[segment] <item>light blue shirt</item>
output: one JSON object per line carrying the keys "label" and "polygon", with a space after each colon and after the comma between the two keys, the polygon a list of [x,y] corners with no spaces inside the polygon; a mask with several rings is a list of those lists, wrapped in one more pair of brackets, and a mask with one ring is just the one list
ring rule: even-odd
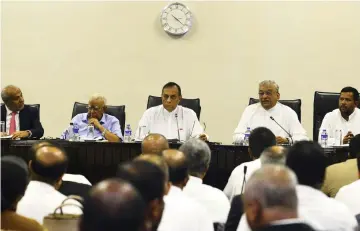
{"label": "light blue shirt", "polygon": [[[104,113],[103,116],[100,121],[99,121],[102,126],[110,132],[116,135],[122,140],[123,140],[123,138],[120,126],[119,120],[115,117],[111,115]],[[82,139],[87,137],[88,129],[88,114],[86,113],[82,113],[77,115],[71,120],[73,124],[78,126],[79,128],[79,135]],[[101,137],[106,138],[102,136],[101,131],[96,128],[94,128],[94,138],[96,139],[100,137]],[[67,137],[68,133],[66,129],[61,136],[62,139],[67,139]]]}

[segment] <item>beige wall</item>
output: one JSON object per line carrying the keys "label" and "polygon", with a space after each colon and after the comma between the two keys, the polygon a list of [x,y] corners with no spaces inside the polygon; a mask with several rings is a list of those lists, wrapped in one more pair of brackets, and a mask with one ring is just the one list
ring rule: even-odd
{"label": "beige wall", "polygon": [[230,1],[208,2],[185,2],[195,15],[194,26],[190,33],[181,39],[172,39],[162,31],[159,21],[159,12],[169,2],[85,2],[44,2],[2,2],[2,52],[1,75],[2,85],[15,84],[22,88],[27,103],[41,103],[41,119],[47,136],[58,136],[69,122],[74,101],[86,102],[91,94],[98,92],[107,96],[109,104],[125,104],[129,123],[135,128],[146,106],[148,94],[160,94],[162,85],[168,81],[175,81],[181,84],[185,98],[201,97],[202,111],[201,120],[207,122],[207,130],[213,141],[231,142],[232,133],[236,126],[250,96],[257,96],[257,82],[271,78],[279,83],[282,98],[301,98],[303,102],[303,124],[312,138],[312,103],[314,90],[339,91],[344,85],[352,85],[360,89],[360,2],[240,2]]}

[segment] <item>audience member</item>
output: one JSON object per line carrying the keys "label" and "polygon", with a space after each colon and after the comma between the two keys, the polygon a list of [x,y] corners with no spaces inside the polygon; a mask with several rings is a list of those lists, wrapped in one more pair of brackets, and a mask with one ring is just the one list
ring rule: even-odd
{"label": "audience member", "polygon": [[[17,211],[20,214],[34,219],[41,223],[43,222],[43,218],[53,212],[67,197],[56,190],[61,186],[61,180],[67,168],[68,163],[68,159],[64,150],[53,143],[51,146],[44,146],[37,149],[29,164],[31,175],[31,180],[23,197],[18,204]],[[81,211],[78,207],[68,206],[63,209],[65,213],[77,214],[81,214]],[[70,203],[77,203],[76,200]]]}
{"label": "audience member", "polygon": [[202,207],[206,208],[209,215],[213,222],[222,223],[224,224],[230,209],[230,203],[228,199],[224,193],[220,190],[211,186],[203,184],[203,179],[208,171],[211,159],[211,151],[208,145],[203,141],[199,139],[190,139],[178,149],[185,154],[189,167],[189,172],[190,176],[188,181],[186,185],[183,190],[186,195],[200,203]]}
{"label": "audience member", "polygon": [[282,146],[273,146],[264,150],[261,154],[260,158],[261,166],[263,166],[266,164],[276,164],[285,165],[286,159],[287,149]]}
{"label": "audience member", "polygon": [[349,154],[350,158],[343,162],[332,165],[326,168],[326,173],[325,180],[323,185],[322,190],[325,194],[331,197],[335,197],[338,192],[340,188],[353,182],[357,180],[358,178],[357,163],[356,158],[356,154],[360,152],[360,133],[351,139],[349,147]]}
{"label": "audience member", "polygon": [[142,153],[151,154],[156,154],[161,155],[161,152],[164,150],[169,149],[169,145],[167,140],[163,135],[154,133],[146,136],[142,142],[142,147],[141,145],[142,151]]}
{"label": "audience member", "polygon": [[326,195],[319,190],[324,182],[325,172],[327,162],[323,150],[318,143],[310,141],[301,141],[294,144],[289,150],[286,163],[288,167],[294,171],[297,176],[299,185],[296,188],[299,204],[299,216],[303,219],[311,224],[315,229],[332,231],[345,230],[353,230],[357,223],[354,216],[344,204],[326,196]]}
{"label": "audience member", "polygon": [[16,213],[17,205],[19,201],[23,196],[25,192],[27,186],[29,182],[29,177],[28,168],[25,162],[21,159],[17,157],[13,156],[6,156],[1,158],[1,229],[6,230],[29,231],[42,231],[43,227],[36,221],[20,215]]}
{"label": "audience member", "polygon": [[289,169],[280,165],[273,165],[269,164],[254,172],[247,183],[244,195],[244,207],[246,215],[246,218],[252,230],[261,231],[279,230],[300,231],[310,231],[315,230],[298,218],[298,201],[296,193],[296,186],[297,182],[295,174]]}
{"label": "audience member", "polygon": [[242,193],[245,185],[243,185],[243,179],[248,180],[253,172],[261,167],[261,163],[259,158],[261,153],[267,148],[276,145],[276,138],[274,134],[268,129],[264,127],[260,127],[253,130],[249,138],[249,146],[248,150],[252,161],[243,163],[238,166],[233,170],[226,186],[224,192],[231,201],[234,196]]}
{"label": "audience member", "polygon": [[79,230],[82,231],[140,231],[145,231],[144,226],[145,212],[146,208],[145,203],[141,195],[134,186],[125,181],[118,179],[109,179],[96,184],[90,191],[90,195],[84,199],[83,214],[79,223]]}

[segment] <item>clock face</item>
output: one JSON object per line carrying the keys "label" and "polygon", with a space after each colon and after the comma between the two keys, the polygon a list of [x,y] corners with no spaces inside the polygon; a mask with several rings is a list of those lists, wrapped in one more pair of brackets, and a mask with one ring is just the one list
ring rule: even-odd
{"label": "clock face", "polygon": [[191,27],[192,21],[192,14],[190,10],[183,4],[179,3],[172,3],[165,7],[161,14],[161,16],[160,20],[164,30],[168,33],[172,35],[182,35],[188,32]]}

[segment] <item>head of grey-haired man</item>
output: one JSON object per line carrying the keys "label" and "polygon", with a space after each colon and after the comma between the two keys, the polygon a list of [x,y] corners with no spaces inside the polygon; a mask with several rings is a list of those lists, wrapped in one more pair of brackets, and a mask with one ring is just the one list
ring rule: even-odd
{"label": "head of grey-haired man", "polygon": [[264,80],[266,81],[262,81],[259,85],[259,93],[258,91],[259,96],[259,100],[263,108],[267,110],[273,108],[277,103],[280,98],[279,88],[278,84],[274,81],[270,80]]}
{"label": "head of grey-haired man", "polygon": [[186,142],[180,146],[179,150],[184,153],[188,162],[189,166],[189,174],[192,176],[197,177],[203,179],[205,176],[209,167],[211,159],[211,151],[208,145],[203,141],[199,139],[191,139]]}
{"label": "head of grey-haired man", "polygon": [[266,165],[267,164],[274,164],[285,165],[287,152],[287,148],[286,148],[282,146],[273,146],[266,149],[261,153],[260,160],[262,166]]}
{"label": "head of grey-haired man", "polygon": [[297,208],[298,202],[296,191],[297,179],[292,170],[284,166],[268,164],[253,173],[246,186],[244,197],[244,210],[248,223],[252,230],[260,229],[267,226],[276,221],[298,218]]}

